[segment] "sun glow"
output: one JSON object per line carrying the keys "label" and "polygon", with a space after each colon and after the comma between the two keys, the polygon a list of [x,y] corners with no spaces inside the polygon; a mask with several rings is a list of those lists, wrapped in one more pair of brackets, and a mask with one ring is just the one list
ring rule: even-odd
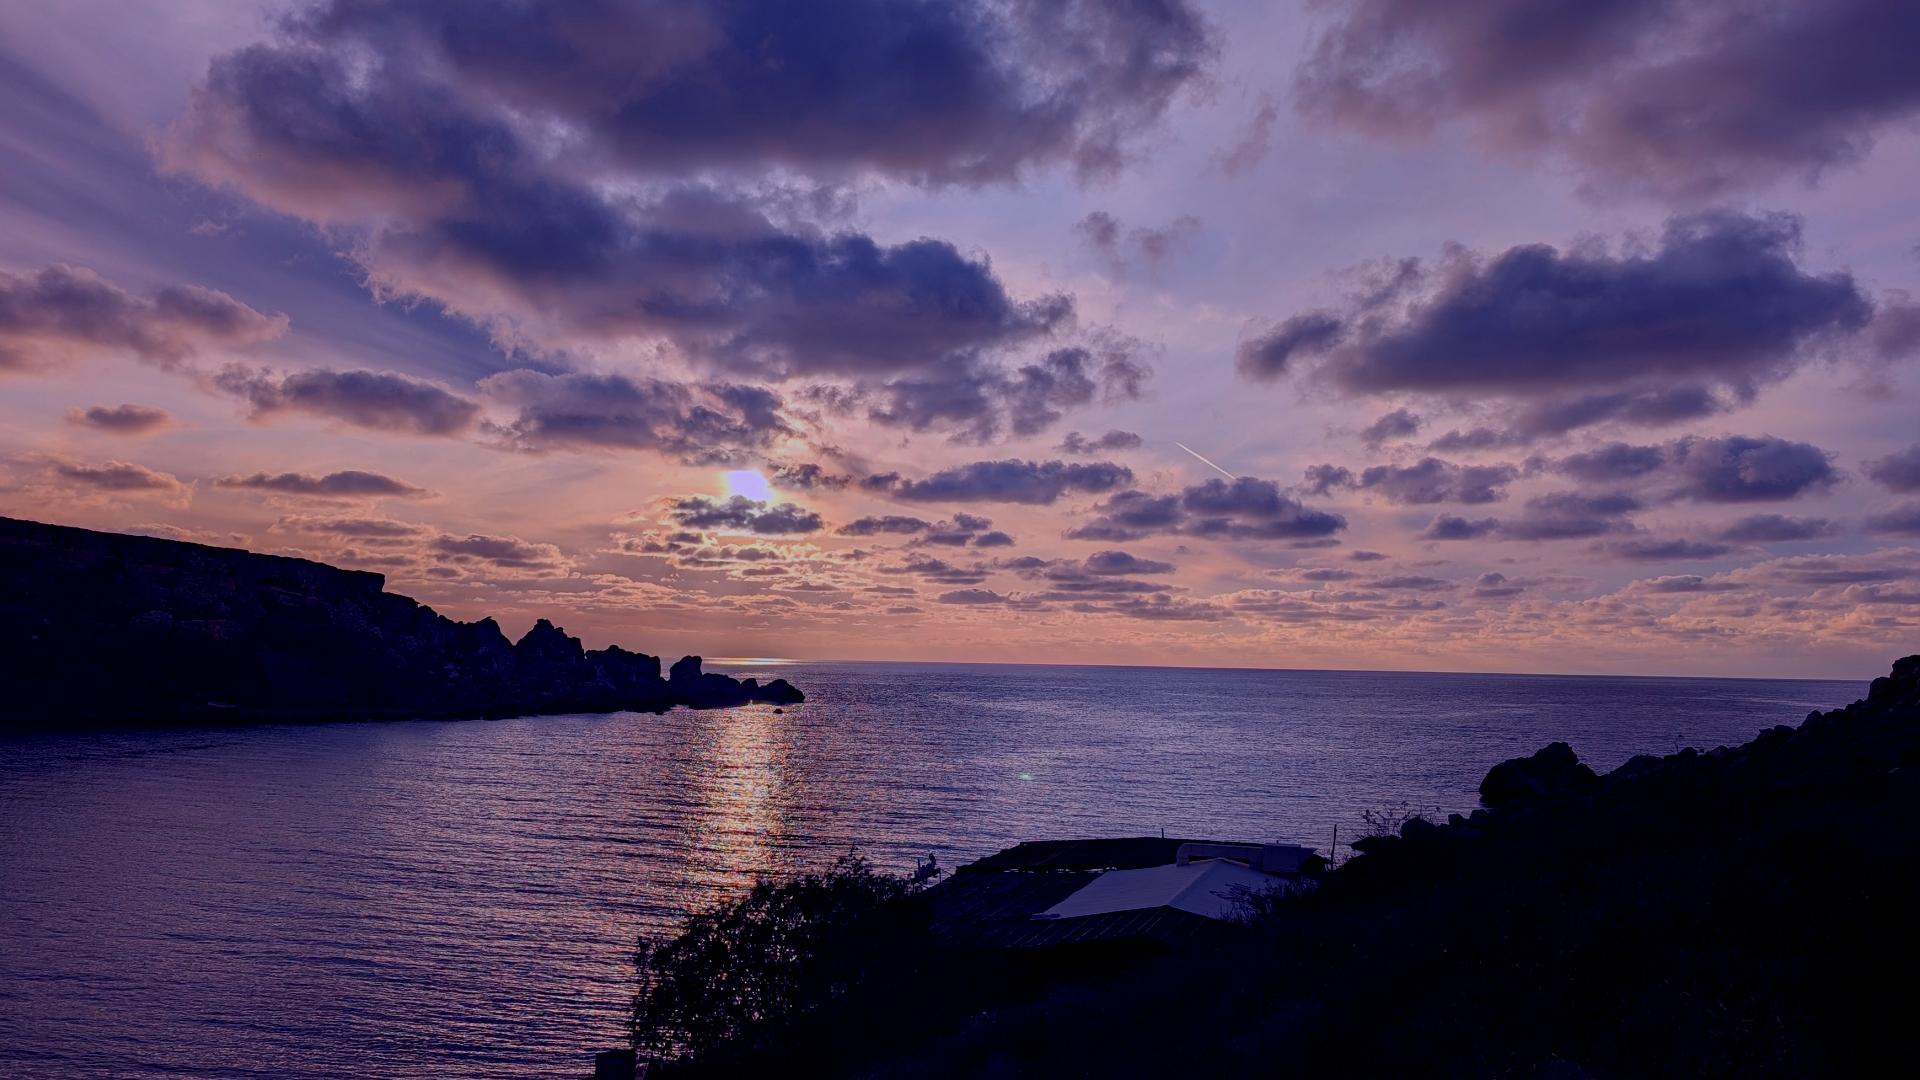
{"label": "sun glow", "polygon": [[725,480],[729,495],[743,496],[752,500],[764,502],[771,498],[771,490],[767,480],[760,472],[749,470],[738,470],[725,473]]}

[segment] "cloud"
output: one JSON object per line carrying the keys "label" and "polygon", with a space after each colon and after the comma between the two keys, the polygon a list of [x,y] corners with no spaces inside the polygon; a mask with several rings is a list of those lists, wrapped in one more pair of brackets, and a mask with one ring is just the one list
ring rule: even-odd
{"label": "cloud", "polygon": [[689,384],[597,374],[550,374],[525,368],[492,375],[480,384],[488,400],[516,410],[512,420],[486,424],[485,433],[514,448],[538,453],[557,449],[656,450],[693,462],[731,462],[747,449],[764,446],[772,437],[791,431],[781,414],[782,399],[764,388],[723,383]]}
{"label": "cloud", "polygon": [[1508,598],[1525,592],[1526,585],[1510,580],[1502,573],[1489,571],[1478,576],[1470,594],[1476,598],[1487,599]]}
{"label": "cloud", "polygon": [[1799,541],[1826,538],[1837,534],[1840,530],[1839,523],[1823,517],[1801,517],[1776,514],[1756,514],[1742,518],[1715,534],[1719,540],[1743,543],[1766,543]]}
{"label": "cloud", "polygon": [[54,475],[103,491],[121,494],[148,493],[171,497],[186,497],[191,489],[172,474],[153,470],[138,464],[110,460],[99,464],[56,460],[49,463],[48,470]]}
{"label": "cloud", "polygon": [[1615,485],[1630,484],[1658,490],[1658,498],[1725,504],[1790,500],[1805,494],[1826,492],[1842,479],[1831,463],[1831,455],[1818,447],[1769,436],[1726,435],[1715,438],[1688,436],[1660,445],[1634,445],[1617,442],[1555,460],[1533,459],[1533,463],[1588,483]]}
{"label": "cloud", "polygon": [[1521,516],[1504,520],[1492,518],[1473,520],[1453,515],[1440,515],[1418,536],[1422,540],[1467,540],[1491,536],[1503,540],[1532,541],[1591,538],[1630,529],[1626,516],[1642,508],[1642,504],[1631,496],[1619,493],[1594,496],[1573,492],[1552,492],[1529,499]]}
{"label": "cloud", "polygon": [[247,400],[252,418],[260,420],[284,413],[312,415],[375,430],[426,436],[454,436],[468,430],[479,415],[481,407],[434,384],[391,372],[312,370],[277,377],[268,371],[250,371],[236,366],[225,369],[213,381],[218,388]]}
{"label": "cloud", "polygon": [[1167,258],[1190,243],[1202,227],[1201,219],[1193,215],[1180,215],[1163,228],[1137,227],[1122,235],[1122,224],[1108,212],[1095,210],[1074,225],[1074,229],[1094,252],[1101,256],[1116,277],[1124,277],[1130,264],[1143,264],[1150,272],[1158,269]]}
{"label": "cloud", "polygon": [[1726,544],[1680,539],[1661,540],[1649,538],[1636,538],[1608,543],[1606,549],[1609,554],[1629,561],[1652,562],[1709,560],[1722,557],[1734,550]]}
{"label": "cloud", "polygon": [[1519,470],[1514,465],[1504,463],[1487,466],[1463,466],[1428,456],[1412,466],[1381,465],[1364,469],[1354,486],[1363,491],[1376,491],[1395,505],[1419,505],[1446,502],[1479,504],[1505,500],[1506,486],[1519,477]]}
{"label": "cloud", "polygon": [[888,487],[895,498],[911,502],[994,502],[1047,505],[1070,493],[1099,494],[1133,481],[1132,470],[1111,462],[1067,463],[1060,461],[1039,462],[1011,460],[975,462],[934,473],[922,481],[897,481]]}
{"label": "cloud", "polygon": [[960,589],[940,594],[937,598],[937,602],[944,604],[971,605],[994,605],[1005,604],[1009,599],[1005,596],[987,589]]}
{"label": "cloud", "polygon": [[809,462],[800,464],[778,467],[768,478],[771,485],[790,490],[841,490],[852,484],[852,477],[829,473],[820,464]]}
{"label": "cloud", "polygon": [[1670,575],[1636,582],[1634,586],[1637,591],[1661,594],[1684,594],[1727,591],[1743,588],[1739,584],[1723,581],[1713,581],[1698,575]]}
{"label": "cloud", "polygon": [[1156,534],[1177,534],[1225,540],[1325,538],[1347,526],[1341,515],[1306,508],[1281,492],[1277,482],[1242,476],[1229,483],[1217,479],[1190,486],[1175,495],[1156,496],[1135,490],[1120,492],[1094,507],[1098,517],[1065,533],[1066,538],[1108,541],[1129,541]]}
{"label": "cloud", "polygon": [[286,495],[338,498],[375,498],[379,497],[424,498],[435,494],[429,490],[383,474],[357,470],[345,470],[320,476],[294,472],[275,474],[260,472],[245,476],[234,475],[219,478],[214,481],[216,487],[262,491]]}
{"label": "cloud", "polygon": [[1868,477],[1892,491],[1903,493],[1920,490],[1920,443],[1885,457],[1868,461],[1864,465],[1863,470]]}
{"label": "cloud", "polygon": [[1244,376],[1259,380],[1274,380],[1287,373],[1290,363],[1296,355],[1311,355],[1325,351],[1341,339],[1349,328],[1344,320],[1329,311],[1313,311],[1289,317],[1278,325],[1241,342],[1236,353],[1237,367]]}
{"label": "cloud", "polygon": [[1116,550],[1102,550],[1089,555],[1082,564],[1086,574],[1102,575],[1167,574],[1176,569],[1172,563],[1142,559],[1124,551]]}
{"label": "cloud", "polygon": [[338,536],[367,540],[394,540],[427,536],[433,533],[432,529],[423,525],[386,518],[296,515],[283,515],[271,528],[272,531]]}
{"label": "cloud", "polygon": [[1392,439],[1414,435],[1420,430],[1424,420],[1407,408],[1399,408],[1382,415],[1360,433],[1366,445],[1377,447]]}
{"label": "cloud", "polygon": [[1591,3],[1584,0],[1470,0],[1438,7],[1405,0],[1341,0],[1342,15],[1317,41],[1296,74],[1296,106],[1311,119],[1387,137],[1419,136],[1454,118],[1467,118],[1492,142],[1516,153],[1562,155],[1601,190],[1651,191],[1672,198],[1698,198],[1857,160],[1866,154],[1877,132],[1920,113],[1920,75],[1909,61],[1920,39],[1909,8],[1898,0],[1787,0],[1759,5],[1698,0],[1638,0],[1628,3]]}
{"label": "cloud", "polygon": [[923,533],[932,525],[925,520],[907,516],[888,515],[879,517],[864,517],[845,524],[835,531],[837,535],[863,537],[888,534],[899,535],[913,535]]}
{"label": "cloud", "polygon": [[1771,437],[1726,436],[1712,439],[1689,436],[1668,445],[1671,468],[1681,485],[1675,495],[1703,502],[1728,503],[1789,500],[1805,493],[1829,490],[1839,479],[1827,453],[1812,445]]}
{"label": "cloud", "polygon": [[1060,452],[1077,456],[1083,456],[1139,448],[1143,443],[1142,437],[1135,433],[1114,429],[1093,440],[1086,439],[1077,431],[1070,431],[1058,448]]}
{"label": "cloud", "polygon": [[17,273],[0,270],[0,372],[34,370],[104,351],[126,351],[145,361],[170,367],[210,347],[240,347],[270,340],[286,332],[286,316],[264,314],[222,292],[189,285],[168,285],[145,297],[130,293],[92,271],[59,264],[35,272]]}
{"label": "cloud", "polygon": [[77,407],[70,409],[65,417],[69,424],[92,428],[114,434],[137,436],[149,434],[173,425],[173,416],[164,409],[138,404],[124,404],[117,406],[92,406],[83,410]]}
{"label": "cloud", "polygon": [[1532,409],[1517,417],[1522,436],[1554,433],[1598,422],[1663,423],[1715,411],[1714,385],[1740,398],[1795,369],[1816,342],[1856,333],[1868,325],[1874,309],[1848,274],[1813,275],[1799,268],[1800,222],[1789,216],[1714,211],[1671,219],[1654,250],[1613,253],[1587,245],[1564,252],[1543,244],[1516,247],[1489,258],[1453,246],[1432,268],[1407,259],[1389,284],[1357,295],[1343,311],[1296,316],[1242,351],[1241,370],[1257,377],[1277,377],[1297,356],[1318,355],[1320,375],[1348,393],[1495,394],[1529,401]]}
{"label": "cloud", "polygon": [[429,543],[428,550],[450,563],[461,564],[483,563],[493,567],[518,570],[550,571],[560,569],[565,563],[558,548],[551,544],[531,543],[519,538],[472,534],[463,537],[442,533]]}
{"label": "cloud", "polygon": [[1152,368],[1139,358],[1140,344],[1109,335],[1093,346],[1075,346],[1053,349],[1038,360],[1008,372],[1003,366],[967,360],[923,373],[895,378],[856,397],[871,402],[867,415],[876,422],[920,431],[944,425],[955,429],[958,441],[987,442],[1006,429],[1021,437],[1038,434],[1062,418],[1067,410],[1083,407],[1098,399],[1110,402],[1138,399]]}
{"label": "cloud", "polygon": [[1278,117],[1278,108],[1270,94],[1262,93],[1259,99],[1261,105],[1251,118],[1245,132],[1231,147],[1225,148],[1214,155],[1213,161],[1227,176],[1238,176],[1253,169],[1265,158],[1270,148],[1271,129]]}
{"label": "cloud", "polygon": [[1882,535],[1920,536],[1920,501],[1907,500],[1897,504],[1887,510],[1870,515],[1866,520],[1866,527],[1869,532]]}
{"label": "cloud", "polygon": [[1013,181],[1033,167],[1064,160],[1081,173],[1098,176],[1120,164],[1125,140],[1157,118],[1179,91],[1201,75],[1215,48],[1200,14],[1182,2],[1119,6],[1092,2],[928,5],[875,0],[828,0],[801,11],[736,0],[657,5],[594,5],[556,11],[539,4],[500,6],[480,13],[426,0],[370,7],[336,1],[288,21],[281,39],[218,57],[178,138],[199,154],[265,174],[256,182],[297,190],[328,183],[329,164],[395,175],[472,164],[452,155],[523,115],[531,126],[569,127],[588,151],[644,176],[726,170],[874,173],[925,185]]}
{"label": "cloud", "polygon": [[1667,455],[1661,446],[1637,446],[1615,441],[1590,451],[1568,455],[1551,464],[1553,470],[1583,482],[1611,484],[1639,480],[1658,473],[1667,466]]}
{"label": "cloud", "polygon": [[[957,512],[950,520],[942,520],[927,525],[917,544],[957,547],[1002,547],[1015,545],[1014,539],[1004,532],[992,530],[992,521],[983,517]],[[902,519],[879,519],[884,522]]]}
{"label": "cloud", "polygon": [[670,507],[670,514],[681,526],[692,529],[726,528],[764,535],[789,535],[816,532],[825,526],[819,514],[790,503],[770,504],[735,495],[723,501],[704,496],[692,496],[677,500]]}
{"label": "cloud", "polygon": [[513,347],[638,339],[670,342],[680,353],[739,377],[841,381],[875,402],[875,419],[916,429],[951,423],[975,436],[1039,430],[1088,393],[1074,375],[1125,387],[1145,370],[1088,362],[1080,372],[1057,350],[1029,363],[1006,358],[1070,327],[1070,297],[1013,298],[987,262],[934,237],[887,245],[843,226],[855,189],[874,178],[930,185],[1014,182],[1033,170],[1064,163],[1085,177],[1114,172],[1130,142],[1200,75],[1215,49],[1203,19],[1182,0],[1140,5],[836,0],[800,11],[737,0],[553,9],[535,3],[491,7],[482,15],[429,0],[371,6],[340,0],[283,20],[276,38],[217,57],[165,144],[168,164],[310,222],[351,226],[359,238],[350,251],[378,296],[431,299],[480,323]]}

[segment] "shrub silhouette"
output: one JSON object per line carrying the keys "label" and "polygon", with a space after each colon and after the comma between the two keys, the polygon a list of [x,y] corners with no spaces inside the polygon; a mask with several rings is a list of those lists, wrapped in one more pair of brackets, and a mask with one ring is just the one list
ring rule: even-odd
{"label": "shrub silhouette", "polygon": [[709,1058],[724,1047],[729,1055],[743,1054],[760,1045],[791,1038],[797,1023],[823,1021],[856,989],[885,984],[906,973],[932,946],[918,908],[906,902],[919,888],[907,879],[877,872],[851,852],[835,861],[825,872],[807,874],[785,882],[758,881],[743,898],[688,917],[677,936],[659,941],[642,940],[634,956],[638,982],[632,1009],[630,1043],[645,1056],[658,1060]]}

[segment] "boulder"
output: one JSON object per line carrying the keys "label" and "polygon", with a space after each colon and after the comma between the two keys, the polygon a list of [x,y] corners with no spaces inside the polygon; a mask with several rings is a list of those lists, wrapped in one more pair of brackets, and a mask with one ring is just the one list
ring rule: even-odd
{"label": "boulder", "polygon": [[1568,744],[1556,741],[1528,758],[1509,759],[1493,767],[1479,786],[1481,801],[1488,807],[1496,808],[1525,797],[1563,790],[1586,792],[1597,790],[1601,785],[1600,779],[1589,767],[1580,762]]}

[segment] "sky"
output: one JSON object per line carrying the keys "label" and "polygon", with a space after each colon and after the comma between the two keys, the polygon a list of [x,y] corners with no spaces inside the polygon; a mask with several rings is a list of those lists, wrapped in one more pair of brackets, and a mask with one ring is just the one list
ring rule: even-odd
{"label": "sky", "polygon": [[1920,10],[1904,0],[1324,0],[1305,3],[1048,0],[343,0],[297,5],[207,0],[73,0],[0,6],[0,515],[300,556],[386,575],[388,586],[460,619],[494,615],[513,636],[545,617],[587,640],[667,655],[1864,678],[1920,645],[1920,64]]}

